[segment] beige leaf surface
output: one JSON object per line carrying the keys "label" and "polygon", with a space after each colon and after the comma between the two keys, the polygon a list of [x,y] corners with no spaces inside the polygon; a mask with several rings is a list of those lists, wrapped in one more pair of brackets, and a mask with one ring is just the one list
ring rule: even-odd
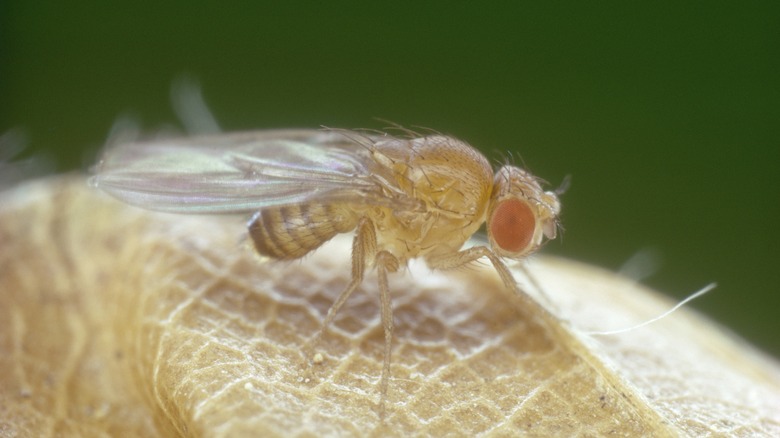
{"label": "beige leaf surface", "polygon": [[380,322],[376,277],[372,274],[346,304],[318,349],[322,360],[310,366],[300,351],[303,343],[314,335],[329,306],[349,278],[349,237],[339,238],[301,261],[282,263],[259,259],[245,243],[244,218],[232,216],[179,216],[154,213],[127,206],[89,188],[82,177],[62,177],[23,184],[0,195],[0,436],[322,436],[326,435],[655,436],[780,436],[780,366],[698,315],[682,310],[650,326],[613,336],[587,336],[586,331],[626,327],[659,314],[674,304],[646,288],[604,271],[567,260],[538,257],[529,266],[552,299],[553,317],[536,304],[508,295],[490,267],[479,265],[455,272],[429,272],[421,262],[390,277],[396,329],[385,419],[378,415],[383,336]]}

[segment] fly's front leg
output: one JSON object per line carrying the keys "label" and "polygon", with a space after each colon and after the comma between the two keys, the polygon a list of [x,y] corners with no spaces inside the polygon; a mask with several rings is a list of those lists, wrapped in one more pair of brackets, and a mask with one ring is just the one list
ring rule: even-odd
{"label": "fly's front leg", "polygon": [[[476,246],[458,252],[441,256],[431,258],[426,260],[430,268],[437,269],[450,269],[460,267],[484,257],[488,258],[504,284],[509,289],[526,304],[532,303],[535,308],[537,305],[527,293],[520,288],[507,266],[496,254],[487,247],[483,246]],[[538,288],[538,284],[526,269],[522,271],[530,278],[534,286]],[[543,290],[539,288],[540,292],[548,302],[549,300]]]}
{"label": "fly's front leg", "polygon": [[303,349],[306,359],[309,360],[313,357],[312,353],[319,343],[324,333],[332,322],[340,309],[349,297],[362,282],[364,277],[365,269],[369,260],[375,259],[377,242],[373,223],[368,218],[361,218],[358,224],[352,247],[352,263],[351,278],[350,282],[337,298],[329,309],[325,318],[320,328],[311,340],[307,342]]}
{"label": "fly's front leg", "polygon": [[488,248],[484,246],[476,246],[457,252],[427,259],[427,264],[434,269],[451,269],[460,267],[484,257],[487,257],[496,270],[505,286],[519,293],[519,288],[514,278],[508,268],[499,257]]}

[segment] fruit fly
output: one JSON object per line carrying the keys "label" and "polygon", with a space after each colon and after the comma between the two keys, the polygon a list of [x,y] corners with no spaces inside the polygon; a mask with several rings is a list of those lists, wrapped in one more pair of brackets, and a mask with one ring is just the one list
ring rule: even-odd
{"label": "fruit fly", "polygon": [[[178,213],[217,213],[256,212],[248,223],[248,233],[258,254],[281,260],[300,259],[338,234],[353,231],[351,280],[331,306],[319,330],[304,350],[308,357],[346,300],[361,283],[368,268],[376,269],[379,281],[381,320],[384,332],[384,356],[380,384],[382,409],[388,385],[393,324],[388,273],[395,272],[411,258],[422,258],[432,270],[456,268],[487,257],[506,287],[525,298],[502,258],[521,260],[538,249],[545,239],[556,238],[560,205],[556,191],[543,191],[538,178],[518,167],[506,164],[495,173],[487,159],[467,143],[435,132],[424,136],[409,131],[398,137],[385,133],[326,129],[322,130],[276,130],[124,143],[108,149],[91,183],[121,200],[147,209]],[[464,244],[486,222],[488,245],[463,248]]]}

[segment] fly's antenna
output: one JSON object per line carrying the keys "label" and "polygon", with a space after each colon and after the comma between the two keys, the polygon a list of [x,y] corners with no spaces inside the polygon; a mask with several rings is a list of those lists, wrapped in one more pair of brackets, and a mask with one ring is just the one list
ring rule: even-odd
{"label": "fly's antenna", "polygon": [[704,295],[712,290],[716,287],[716,283],[711,283],[678,303],[670,309],[655,317],[636,325],[616,330],[602,331],[597,331],[583,332],[587,335],[595,335],[602,336],[619,334],[635,330],[656,322],[670,315],[689,302]]}

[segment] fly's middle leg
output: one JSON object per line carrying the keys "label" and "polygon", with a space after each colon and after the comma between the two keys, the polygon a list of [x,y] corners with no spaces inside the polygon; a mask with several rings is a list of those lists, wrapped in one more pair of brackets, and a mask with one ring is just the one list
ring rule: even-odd
{"label": "fly's middle leg", "polygon": [[389,381],[390,373],[390,365],[393,331],[393,313],[387,277],[387,272],[395,272],[399,269],[400,263],[398,259],[390,253],[386,251],[380,251],[376,257],[376,262],[380,294],[380,304],[381,318],[384,334],[383,366],[380,379],[380,395],[379,414],[382,419],[385,415],[385,404]]}
{"label": "fly's middle leg", "polygon": [[328,328],[343,305],[349,297],[363,281],[365,270],[369,260],[374,260],[376,257],[376,250],[377,244],[376,235],[373,223],[368,218],[360,218],[358,224],[352,246],[352,260],[351,279],[349,283],[330,307],[324,320],[320,328],[310,340],[304,345],[303,352],[307,360],[313,359],[313,352],[319,344],[324,333]]}

